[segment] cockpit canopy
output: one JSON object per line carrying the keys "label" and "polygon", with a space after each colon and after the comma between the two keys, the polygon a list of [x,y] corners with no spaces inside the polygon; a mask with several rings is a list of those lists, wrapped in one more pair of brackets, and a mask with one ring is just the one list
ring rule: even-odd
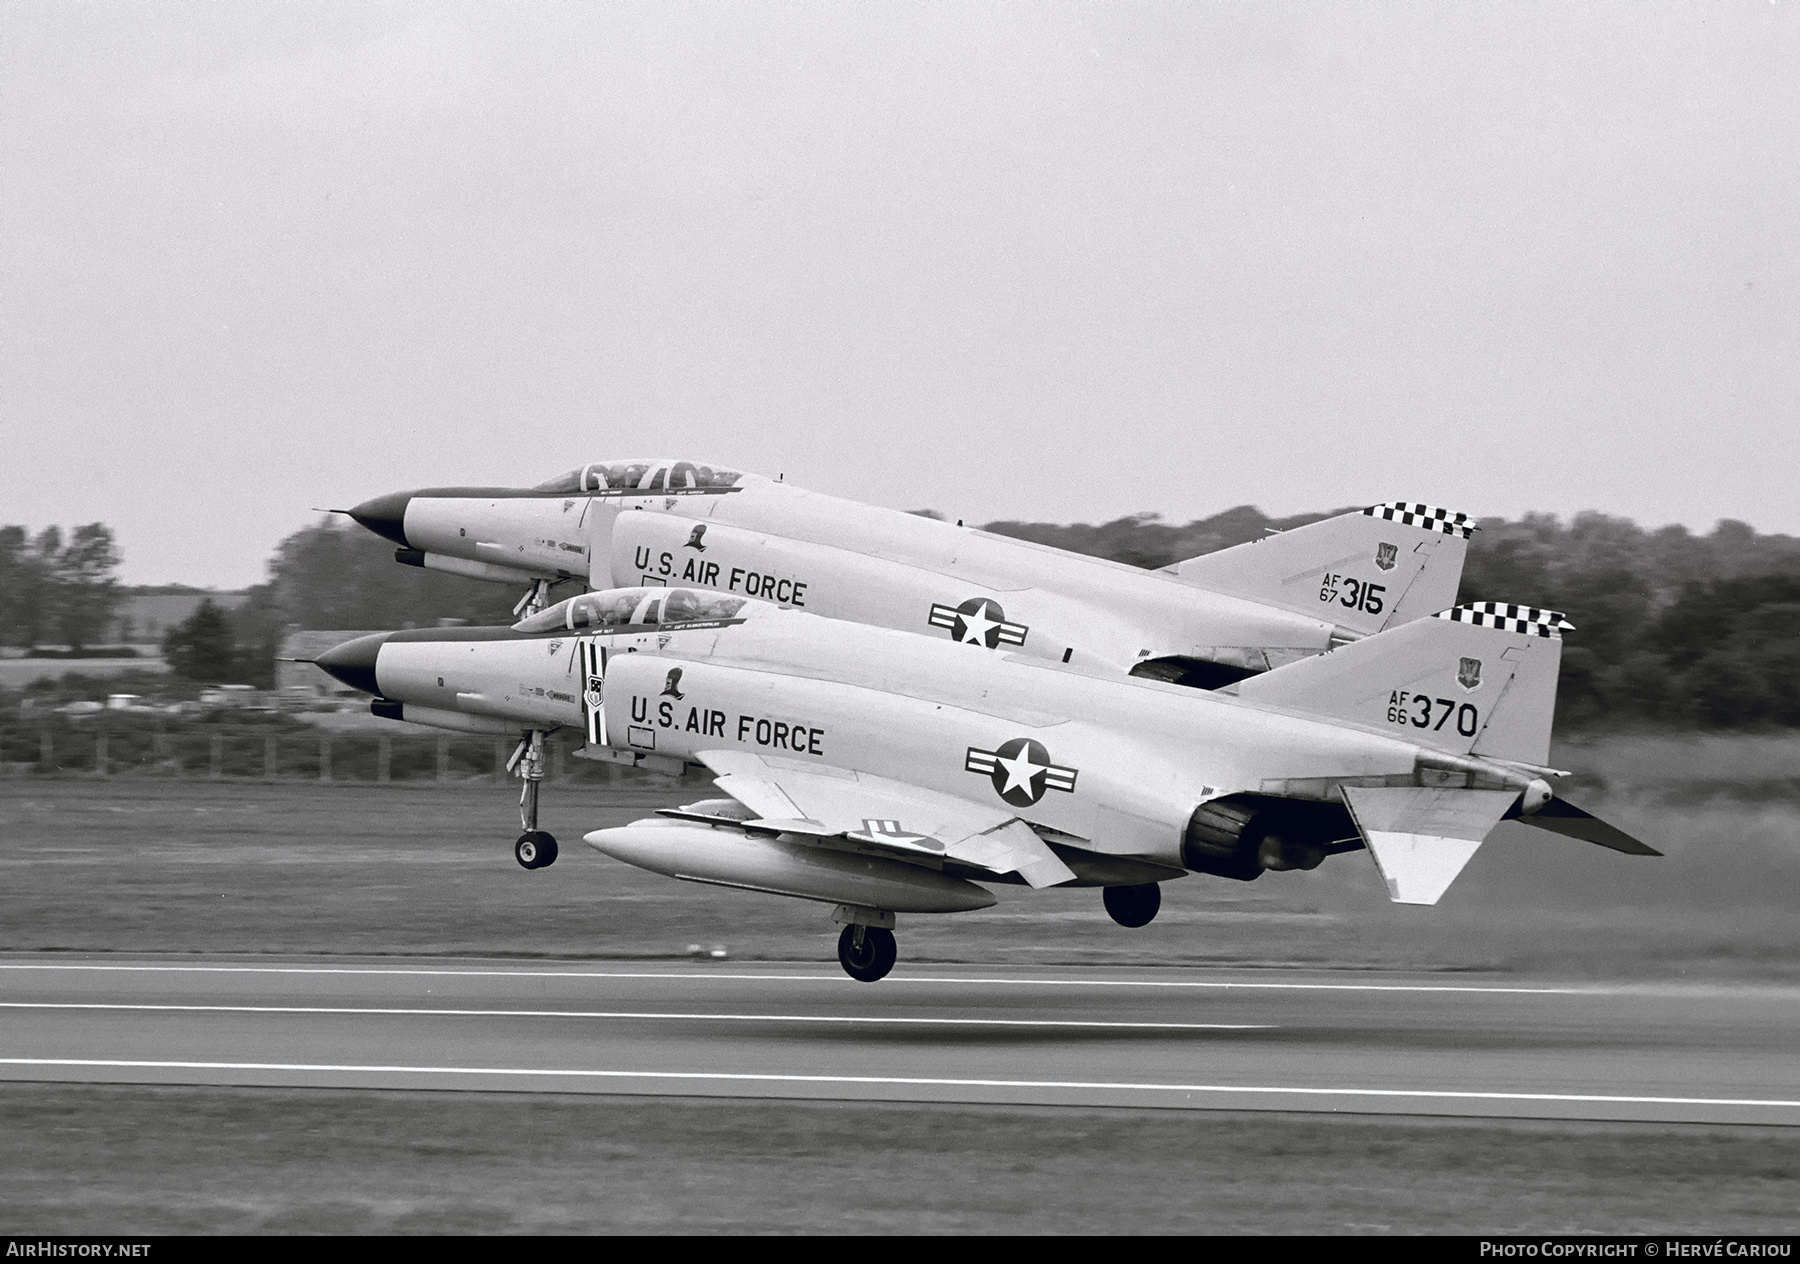
{"label": "cockpit canopy", "polygon": [[747,476],[742,472],[685,460],[669,459],[632,459],[584,465],[543,483],[532,489],[542,493],[573,494],[612,491],[670,492],[720,490],[736,487]]}
{"label": "cockpit canopy", "polygon": [[669,626],[734,619],[747,603],[746,599],[704,590],[682,588],[636,587],[585,593],[563,601],[513,625],[516,632],[531,633],[559,631],[590,631],[635,626]]}

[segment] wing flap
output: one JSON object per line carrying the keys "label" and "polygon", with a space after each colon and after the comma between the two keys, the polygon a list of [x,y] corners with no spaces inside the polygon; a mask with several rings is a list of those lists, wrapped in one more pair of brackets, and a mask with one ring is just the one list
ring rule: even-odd
{"label": "wing flap", "polygon": [[1014,818],[1001,826],[966,839],[949,849],[947,854],[952,858],[989,869],[997,873],[1016,872],[1035,890],[1076,879],[1076,875],[1025,822]]}

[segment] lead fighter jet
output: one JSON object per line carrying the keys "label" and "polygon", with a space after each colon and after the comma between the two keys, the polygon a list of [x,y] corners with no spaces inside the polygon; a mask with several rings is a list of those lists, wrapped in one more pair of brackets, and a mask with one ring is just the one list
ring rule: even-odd
{"label": "lead fighter jet", "polygon": [[382,495],[345,512],[398,544],[397,561],[476,578],[531,585],[514,613],[536,613],[556,584],[681,586],[756,598],[831,617],[1061,662],[1212,689],[1454,605],[1471,525],[1466,515],[1417,504],[1379,504],[1152,572],[922,517],[826,496],[758,476],[695,462],[665,459],[604,462],[583,466],[533,488],[437,488]]}
{"label": "lead fighter jet", "polygon": [[[577,596],[508,628],[425,629],[367,636],[329,650],[317,664],[376,697],[372,710],[392,718],[523,735],[519,760],[559,726],[582,726],[590,757],[708,768],[723,794],[585,837],[595,850],[668,876],[836,904],[841,964],[856,979],[880,979],[895,963],[894,914],[978,909],[994,902],[982,881],[1104,887],[1108,913],[1128,927],[1149,923],[1160,904],[1160,883],[1194,872],[1251,881],[1267,870],[1315,869],[1328,855],[1368,848],[1395,902],[1435,904],[1495,824],[1506,817],[1637,855],[1655,851],[1555,796],[1545,778],[1564,619],[1553,611],[1486,605],[1457,607],[1210,693],[1022,655],[973,655],[942,641],[805,614],[706,590],[635,588]],[[531,825],[515,852],[528,869],[553,862],[556,843]]]}

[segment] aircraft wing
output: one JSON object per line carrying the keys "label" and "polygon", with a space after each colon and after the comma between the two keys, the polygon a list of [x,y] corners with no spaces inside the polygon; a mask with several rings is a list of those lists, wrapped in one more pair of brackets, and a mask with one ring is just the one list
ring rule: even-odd
{"label": "aircraft wing", "polygon": [[716,785],[756,815],[741,823],[748,828],[761,827],[800,837],[842,837],[901,858],[947,858],[999,874],[1017,872],[1034,889],[1055,885],[1077,877],[1025,822],[1005,812],[911,784],[866,773],[737,751],[702,751],[696,757],[716,774]]}

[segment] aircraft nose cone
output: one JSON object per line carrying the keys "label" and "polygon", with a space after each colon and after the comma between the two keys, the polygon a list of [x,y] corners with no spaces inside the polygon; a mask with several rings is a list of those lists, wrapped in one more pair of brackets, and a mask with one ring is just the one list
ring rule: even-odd
{"label": "aircraft nose cone", "polygon": [[403,547],[411,547],[405,535],[404,525],[405,513],[413,493],[402,491],[379,496],[366,501],[349,510],[349,516],[366,528],[391,540]]}
{"label": "aircraft nose cone", "polygon": [[353,639],[329,649],[314,660],[315,664],[343,683],[361,691],[379,696],[380,690],[376,677],[376,665],[380,649],[389,637],[390,633],[378,633]]}

